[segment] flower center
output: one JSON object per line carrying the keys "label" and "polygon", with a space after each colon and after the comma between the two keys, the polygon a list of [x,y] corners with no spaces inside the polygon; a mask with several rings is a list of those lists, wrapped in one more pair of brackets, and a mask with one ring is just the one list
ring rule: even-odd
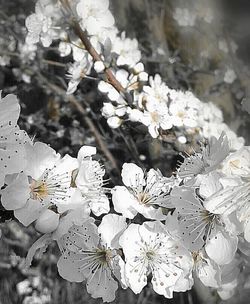
{"label": "flower center", "polygon": [[150,250],[146,252],[146,256],[149,261],[152,261],[153,260],[155,256],[155,252],[152,250]]}
{"label": "flower center", "polygon": [[101,249],[103,248],[99,249],[100,248],[96,249],[96,256],[98,260],[101,265],[105,265],[109,264],[109,263],[112,258],[112,254],[111,250],[107,249]]}
{"label": "flower center", "polygon": [[181,111],[180,110],[177,114],[178,117],[182,119],[185,117],[185,112]]}
{"label": "flower center", "polygon": [[138,198],[139,203],[145,205],[150,202],[151,198],[150,194],[146,192],[141,192],[143,193],[139,193],[137,196],[137,200]]}
{"label": "flower center", "polygon": [[46,183],[43,181],[38,181],[32,180],[30,187],[31,191],[31,198],[37,200],[42,200],[46,198],[49,194],[48,188]]}
{"label": "flower center", "polygon": [[153,122],[157,122],[156,123],[158,122],[160,117],[158,113],[155,111],[151,113],[151,115]]}

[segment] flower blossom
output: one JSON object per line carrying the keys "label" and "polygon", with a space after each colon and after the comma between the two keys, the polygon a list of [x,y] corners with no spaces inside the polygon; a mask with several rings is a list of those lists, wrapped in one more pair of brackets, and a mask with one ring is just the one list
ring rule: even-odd
{"label": "flower blossom", "polygon": [[127,225],[123,217],[114,214],[110,214],[103,217],[101,224],[98,229],[91,218],[83,220],[81,224],[73,225],[58,243],[62,253],[57,265],[59,273],[63,278],[71,282],[81,282],[86,280],[87,291],[91,294],[93,298],[102,298],[104,302],[112,302],[115,298],[115,293],[118,287],[117,280],[123,282],[125,288],[124,273],[124,263],[119,254],[118,250],[120,247],[118,242],[120,234],[123,232]]}
{"label": "flower blossom", "polygon": [[84,146],[78,151],[78,169],[74,171],[73,176],[73,181],[78,190],[81,194],[84,200],[88,202],[89,207],[96,216],[100,216],[101,214],[108,213],[110,209],[109,201],[105,193],[106,192],[104,176],[105,174],[105,170],[101,164],[97,161],[92,159],[92,157],[96,152],[96,147]]}
{"label": "flower blossom", "polygon": [[20,113],[20,106],[17,99],[15,95],[10,94],[2,98],[0,93],[0,164],[1,168],[0,173],[0,188],[3,186],[5,177],[8,174],[12,174],[21,172],[25,166],[25,157],[24,142],[28,139],[27,134],[23,131],[21,131],[17,125],[17,121],[19,117]]}
{"label": "flower blossom", "polygon": [[227,229],[226,222],[223,221],[223,217],[215,213],[210,212],[206,207],[206,202],[199,196],[195,192],[192,188],[181,186],[173,189],[171,193],[171,201],[177,212],[179,220],[179,227],[180,235],[184,245],[191,251],[197,251],[204,247],[209,257],[218,264],[221,265],[231,262],[234,257],[237,247],[238,238],[230,232],[230,228]]}
{"label": "flower blossom", "polygon": [[41,40],[44,47],[49,47],[54,39],[59,38],[58,34],[54,27],[54,21],[61,18],[60,10],[59,6],[55,2],[48,0],[39,0],[36,4],[35,9],[35,13],[27,17],[25,24],[28,30],[28,33],[26,37],[26,44],[36,44]]}
{"label": "flower blossom", "polygon": [[65,206],[71,198],[73,193],[70,188],[72,177],[72,171],[76,169],[78,165],[77,160],[67,155],[63,158],[47,145],[39,142],[33,144],[27,143],[25,146],[26,153],[29,161],[23,171],[16,176],[10,182],[1,192],[2,196],[2,203],[6,210],[14,210],[15,217],[26,227],[36,220],[36,227],[38,231],[45,233],[51,232],[57,228],[59,220],[58,208]]}
{"label": "flower blossom", "polygon": [[147,275],[151,273],[152,275],[152,285],[156,293],[163,295],[167,298],[173,298],[173,291],[185,291],[191,288],[193,282],[192,280],[191,273],[193,264],[191,254],[177,242],[172,239],[162,228],[159,228],[160,223],[149,222],[145,222],[141,225],[135,224],[130,225],[121,236],[120,241],[125,257],[125,276],[128,282],[129,287],[136,293],[140,293],[147,284]]}
{"label": "flower blossom", "polygon": [[83,29],[87,30],[87,32],[91,35],[99,35],[104,31],[107,29],[112,28],[114,24],[114,19],[110,11],[109,10],[109,0],[94,0],[96,1],[88,0],[80,0],[76,7],[76,10],[78,15],[81,19],[80,23]]}
{"label": "flower blossom", "polygon": [[163,177],[160,171],[152,169],[145,175],[142,169],[133,163],[124,163],[122,170],[122,179],[125,186],[116,186],[112,191],[112,199],[116,212],[121,213],[126,217],[132,219],[138,213],[142,214],[146,218],[163,220],[165,217],[160,206],[164,206],[165,199],[174,180]]}

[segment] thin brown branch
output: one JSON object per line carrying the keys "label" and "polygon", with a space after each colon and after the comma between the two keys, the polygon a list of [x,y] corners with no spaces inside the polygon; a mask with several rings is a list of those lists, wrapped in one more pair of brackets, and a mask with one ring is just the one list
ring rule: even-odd
{"label": "thin brown branch", "polygon": [[69,101],[77,110],[81,114],[89,129],[95,138],[97,144],[111,164],[112,168],[116,170],[119,174],[120,171],[117,164],[115,159],[112,154],[109,150],[101,135],[91,119],[87,116],[87,113],[85,109],[78,101],[75,97],[74,95],[66,95],[66,91],[60,87],[54,84],[49,82],[43,75],[39,74],[39,77],[53,92]]}
{"label": "thin brown branch", "polygon": [[[71,22],[70,23],[75,33],[81,40],[86,49],[92,57],[94,61],[103,61],[101,57],[95,49],[89,40],[87,32],[82,30],[77,20],[73,17]],[[106,73],[108,82],[120,93],[125,93],[126,91],[124,87],[121,84],[115,77],[113,73],[110,68],[105,68],[104,72]]]}
{"label": "thin brown branch", "polygon": [[[99,61],[103,62],[105,67],[105,64],[103,60],[91,43],[88,37],[88,34],[86,30],[84,31],[81,27],[72,10],[68,0],[60,0],[62,5],[67,11],[71,16],[70,18],[69,16],[69,22],[75,34],[79,37],[85,48],[93,58],[94,62]],[[104,70],[104,71],[107,77],[107,81],[120,93],[126,95],[127,98],[130,103],[130,99],[129,96],[126,91],[126,90],[116,78],[113,73],[111,69],[107,66]]]}

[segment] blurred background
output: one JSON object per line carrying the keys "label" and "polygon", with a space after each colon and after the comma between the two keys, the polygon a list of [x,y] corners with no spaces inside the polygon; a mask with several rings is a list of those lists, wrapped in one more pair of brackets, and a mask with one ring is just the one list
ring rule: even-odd
{"label": "blurred background", "polygon": [[[250,0],[229,1],[225,0],[110,0],[110,5],[120,31],[126,31],[128,37],[138,39],[146,70],[151,75],[159,73],[169,86],[176,89],[191,90],[204,102],[212,101],[223,110],[225,120],[231,128],[246,139],[246,144],[250,143],[250,55]],[[61,58],[53,45],[47,49],[39,46],[37,53],[23,49],[26,32],[24,25],[26,17],[34,11],[35,0],[0,0],[0,87],[3,95],[10,93],[18,95],[22,108],[19,125],[31,136],[50,145],[60,153],[75,156],[80,147],[85,144],[98,146],[99,157],[105,166],[109,179],[109,187],[120,183],[119,171],[123,162],[134,161],[146,168],[152,167],[160,168],[165,175],[170,175],[175,169],[178,153],[186,147],[181,147],[170,138],[161,141],[151,138],[144,129],[124,125],[119,129],[111,130],[100,113],[104,97],[97,92],[95,80],[86,80],[73,97],[65,97],[65,75],[67,71],[69,58]],[[100,303],[100,300],[91,299],[82,284],[71,284],[59,278],[56,267],[58,249],[51,247],[41,258],[37,257],[32,268],[27,271],[22,270],[23,260],[30,246],[39,237],[33,228],[24,229],[17,222],[11,221],[13,214],[4,212],[0,217],[2,236],[0,242],[0,304],[12,304],[19,303],[30,304],[51,303],[55,304]],[[197,285],[193,291],[176,295],[172,301],[155,295],[149,285],[138,297],[128,290],[118,292],[116,303],[134,303],[138,304],[161,303],[191,304],[208,303],[222,303],[214,293]],[[244,294],[238,294],[226,303],[249,303],[247,289]],[[81,104],[83,112],[76,107],[76,100]]]}

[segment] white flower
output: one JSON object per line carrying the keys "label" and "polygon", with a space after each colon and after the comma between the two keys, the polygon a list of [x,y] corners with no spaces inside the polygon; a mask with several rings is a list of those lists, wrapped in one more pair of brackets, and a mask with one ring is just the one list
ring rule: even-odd
{"label": "white flower", "polygon": [[80,191],[84,200],[88,201],[90,209],[92,210],[95,215],[99,216],[104,213],[108,213],[110,209],[109,205],[109,201],[105,193],[105,187],[104,189],[105,182],[104,178],[105,170],[98,161],[92,159],[92,155],[96,154],[96,147],[84,146],[78,151],[78,161],[79,167],[74,173],[74,182],[76,186]]}
{"label": "white flower", "polygon": [[114,24],[114,19],[111,13],[108,8],[109,8],[109,0],[94,0],[96,1],[88,0],[80,0],[76,7],[76,10],[78,15],[81,19],[80,23],[83,29],[87,30],[90,35],[96,35],[100,34],[106,29],[112,28]]}
{"label": "white flower", "polygon": [[221,171],[226,175],[229,176],[242,176],[240,177],[248,176],[250,173],[250,147],[244,146],[246,147],[243,147],[239,150],[230,154],[224,161],[222,165]]}
{"label": "white flower", "polygon": [[138,48],[138,41],[134,38],[135,39],[126,38],[125,36],[125,32],[124,32],[120,35],[122,36],[117,36],[112,43],[112,52],[117,53],[118,57],[116,62],[117,66],[121,66],[126,65],[130,67],[133,67],[140,61],[141,57],[141,53],[139,49]]}
{"label": "white flower", "polygon": [[53,39],[59,38],[57,33],[54,28],[54,19],[60,19],[60,11],[58,6],[50,1],[46,0],[40,0],[36,3],[35,12],[26,18],[25,24],[28,30],[28,33],[26,37],[26,42],[29,44],[36,44],[41,40],[43,46],[47,47],[51,45]]}
{"label": "white flower", "polygon": [[[86,279],[87,283],[86,284],[87,290],[93,298],[102,298],[104,302],[112,302],[115,298],[115,293],[118,287],[117,280],[124,282],[124,263],[118,253],[119,245],[118,240],[120,235],[126,227],[127,225],[123,217],[114,214],[110,214],[103,217],[101,225],[97,228],[91,218],[83,220],[81,225],[73,225],[58,243],[62,253],[57,265],[58,267],[59,274],[65,279],[72,282],[80,282]],[[125,281],[123,285],[125,287]]]}
{"label": "white flower", "polygon": [[207,174],[217,168],[222,161],[226,158],[230,151],[229,146],[228,139],[224,132],[222,132],[218,140],[214,137],[210,138],[210,140],[207,145],[208,146],[202,147],[200,154],[199,152],[185,158],[183,163],[179,166],[178,175],[182,178],[188,178]]}
{"label": "white flower", "polygon": [[[180,235],[184,245],[191,251],[198,251],[204,246],[207,240],[211,240],[208,246],[208,250],[210,254],[209,246],[213,246],[213,250],[217,242],[218,234],[223,237],[223,241],[228,242],[232,249],[230,257],[234,255],[235,241],[237,244],[237,239],[224,230],[225,223],[220,215],[210,212],[209,209],[205,208],[203,200],[198,196],[192,188],[182,186],[174,188],[171,192],[171,201],[177,212],[179,220],[179,227]],[[220,253],[223,257],[225,247],[227,249],[223,242]],[[225,259],[221,258],[220,261],[226,263],[227,263],[229,259],[225,254]],[[214,256],[211,254],[210,258],[217,259],[216,255],[217,251],[215,249]]]}
{"label": "white flower", "polygon": [[67,75],[66,75],[70,80],[68,84],[67,93],[68,94],[72,94],[76,91],[77,87],[80,82],[85,76],[89,74],[92,66],[92,61],[88,55],[87,55],[79,62],[75,61],[70,67]]}
{"label": "white flower", "polygon": [[160,206],[164,206],[165,199],[169,192],[170,187],[172,183],[172,180],[166,178],[158,171],[152,169],[145,175],[142,169],[133,163],[124,163],[122,171],[122,179],[125,186],[116,186],[112,191],[112,198],[115,210],[119,213],[122,213],[126,217],[132,219],[139,211],[144,217],[154,219],[164,219],[165,217],[161,210]]}
{"label": "white flower", "polygon": [[[170,90],[167,86],[162,80],[160,75],[156,74],[154,77],[150,76],[149,79],[149,86],[143,86],[143,93],[140,98],[141,98],[141,102],[139,99],[139,106],[142,107],[144,102],[149,102],[153,104],[156,103],[163,103],[167,104],[169,100],[169,94]],[[146,106],[147,108],[147,103]]]}
{"label": "white flower", "polygon": [[153,138],[156,138],[160,135],[159,130],[167,130],[171,129],[173,125],[171,116],[169,115],[169,111],[167,106],[163,103],[152,103],[148,102],[147,105],[147,111],[144,111],[142,116],[138,117],[140,122],[141,122],[148,127],[148,130],[150,134]]}
{"label": "white flower", "polygon": [[[192,280],[190,277],[192,266],[192,261],[191,254],[170,237],[163,229],[158,227],[160,224],[152,222],[146,222],[141,225],[135,224],[131,224],[124,232],[120,239],[120,243],[123,249],[126,261],[125,268],[125,274],[130,288],[136,293],[140,293],[143,287],[147,285],[147,275],[151,273],[152,275],[152,285],[156,293],[163,295],[167,298],[173,298],[173,291],[184,291],[183,287],[191,288]],[[191,280],[191,284],[186,284],[185,280]]]}
{"label": "white flower", "polygon": [[25,132],[20,130],[17,125],[17,121],[19,117],[20,113],[20,106],[17,99],[15,95],[10,94],[1,99],[1,91],[0,93],[0,168],[1,166],[0,175],[0,189],[4,183],[5,175],[9,174],[18,173],[24,169],[26,163],[24,146],[23,144],[27,136]]}
{"label": "white flower", "polygon": [[23,172],[18,174],[15,179],[9,183],[5,189],[1,191],[2,195],[2,203],[6,210],[14,210],[14,215],[23,225],[27,226],[38,219],[37,227],[41,228],[41,219],[44,219],[44,229],[38,229],[42,232],[47,233],[56,229],[54,220],[58,223],[59,214],[54,215],[50,212],[57,213],[57,207],[67,204],[67,201],[71,199],[72,192],[70,191],[72,171],[76,169],[78,164],[76,159],[72,158],[68,155],[61,159],[59,155],[51,148],[45,144],[38,142],[34,144],[26,144],[25,146],[28,162]]}
{"label": "white flower", "polygon": [[183,126],[192,128],[197,126],[198,122],[198,113],[201,106],[201,102],[190,92],[183,92],[179,91],[171,90],[169,97],[170,99],[169,112],[172,117],[172,122],[174,126],[181,127]]}

